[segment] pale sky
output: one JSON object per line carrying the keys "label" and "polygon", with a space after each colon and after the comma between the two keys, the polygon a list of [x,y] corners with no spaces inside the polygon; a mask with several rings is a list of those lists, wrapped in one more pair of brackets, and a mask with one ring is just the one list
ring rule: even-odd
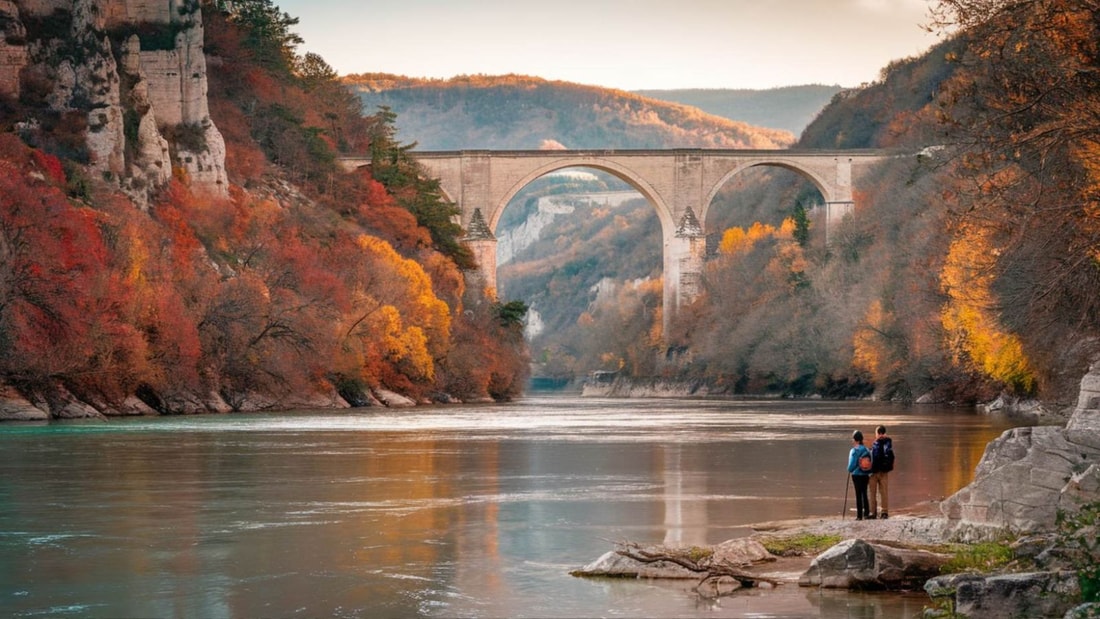
{"label": "pale sky", "polygon": [[626,90],[685,88],[764,88],[815,83],[850,87],[877,80],[882,68],[892,61],[922,54],[940,39],[920,28],[928,21],[928,0],[276,0],[274,4],[301,22],[295,31],[306,40],[297,52],[318,52],[339,74],[379,72],[444,79],[463,74],[521,74]]}

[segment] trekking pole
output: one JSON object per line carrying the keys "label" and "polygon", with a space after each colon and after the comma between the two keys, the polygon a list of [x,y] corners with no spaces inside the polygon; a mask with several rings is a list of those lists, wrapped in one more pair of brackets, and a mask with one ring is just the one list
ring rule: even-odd
{"label": "trekking pole", "polygon": [[844,505],[842,513],[842,520],[846,518],[847,511],[848,489],[851,482],[851,475],[847,473],[846,478],[846,485],[844,501]]}

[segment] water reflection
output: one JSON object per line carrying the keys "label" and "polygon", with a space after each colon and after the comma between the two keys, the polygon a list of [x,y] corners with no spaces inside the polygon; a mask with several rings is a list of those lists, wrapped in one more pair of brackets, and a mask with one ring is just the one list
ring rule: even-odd
{"label": "water reflection", "polygon": [[1007,422],[954,411],[900,408],[883,404],[822,402],[600,401],[541,397],[503,406],[122,420],[96,425],[0,425],[0,611],[7,615],[156,616],[700,616],[906,616],[918,615],[924,597],[836,594],[786,587],[766,593],[748,592],[715,601],[699,600],[685,584],[581,580],[567,574],[625,539],[646,543],[710,544],[743,534],[752,522],[815,515],[839,517],[844,496],[847,438],[854,429],[888,425],[899,453],[891,500],[898,508],[947,495],[968,481],[987,441],[1007,427]]}

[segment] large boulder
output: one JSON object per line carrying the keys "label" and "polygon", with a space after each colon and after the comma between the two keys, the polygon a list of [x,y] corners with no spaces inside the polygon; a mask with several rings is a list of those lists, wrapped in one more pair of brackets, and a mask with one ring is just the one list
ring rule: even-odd
{"label": "large boulder", "polygon": [[1018,428],[1007,431],[989,444],[975,472],[974,481],[944,501],[940,506],[947,519],[949,532],[960,540],[988,539],[1006,531],[1021,533],[1053,529],[1059,511],[1073,512],[1083,503],[1100,500],[1100,362],[1096,362],[1082,380],[1078,404],[1065,428],[1049,426]]}
{"label": "large boulder", "polygon": [[1080,590],[1076,573],[1071,571],[1054,571],[995,575],[969,574],[956,574],[932,578],[925,584],[925,590],[933,600],[947,600],[955,615],[972,619],[1028,619],[1061,618],[1080,602]]}
{"label": "large boulder", "polygon": [[918,590],[930,578],[938,574],[942,565],[948,560],[948,556],[927,551],[893,547],[860,539],[852,539],[837,544],[814,559],[810,567],[799,579],[799,585],[856,590]]}
{"label": "large boulder", "polygon": [[1081,382],[1077,405],[1066,427],[1066,432],[1068,440],[1075,444],[1083,445],[1100,452],[1100,360],[1092,365],[1089,372],[1084,376]]}

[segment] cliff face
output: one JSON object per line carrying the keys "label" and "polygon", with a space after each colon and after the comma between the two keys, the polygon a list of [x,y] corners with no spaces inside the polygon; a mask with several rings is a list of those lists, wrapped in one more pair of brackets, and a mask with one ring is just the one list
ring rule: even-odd
{"label": "cliff face", "polygon": [[0,94],[19,96],[19,72],[27,65],[26,36],[26,31],[19,17],[19,9],[12,0],[0,0]]}
{"label": "cliff face", "polygon": [[[222,196],[227,193],[224,140],[209,116],[201,11],[197,0],[0,0],[0,29],[5,37],[0,43],[0,94],[17,97],[32,104],[42,104],[62,116],[83,118],[86,125],[86,151],[92,171],[117,182],[119,187],[140,205],[146,205],[152,192],[171,178],[173,166],[184,170],[194,186]],[[22,131],[33,133],[37,128],[27,125]]]}
{"label": "cliff face", "polygon": [[1073,514],[1086,504],[1100,499],[1100,361],[1095,361],[1081,381],[1078,403],[1066,427],[1046,426],[1018,428],[1007,431],[989,444],[976,470],[973,482],[943,502],[941,507],[956,537],[974,539],[994,536],[1005,529],[1015,532],[1031,532],[1051,530],[1056,524],[1058,512]]}

